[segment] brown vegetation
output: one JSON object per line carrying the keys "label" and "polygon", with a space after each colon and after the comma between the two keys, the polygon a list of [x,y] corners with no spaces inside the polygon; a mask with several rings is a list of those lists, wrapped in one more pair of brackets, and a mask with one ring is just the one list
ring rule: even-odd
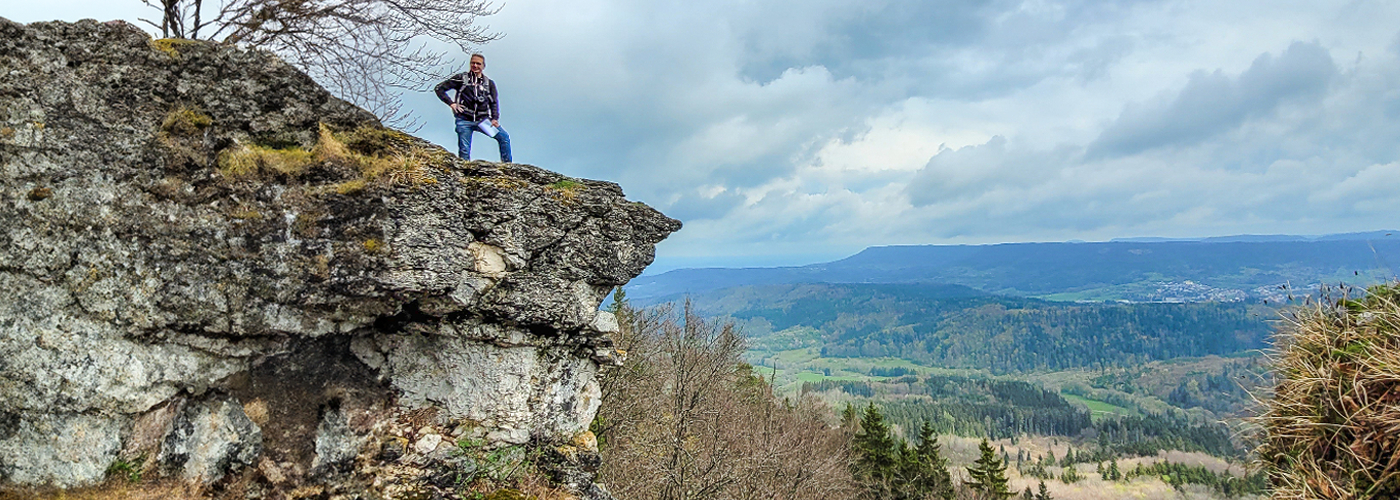
{"label": "brown vegetation", "polygon": [[1255,420],[1264,428],[1265,440],[1257,452],[1269,471],[1275,487],[1273,499],[1375,499],[1400,497],[1400,289],[1398,284],[1370,288],[1362,299],[1350,299],[1344,291],[1340,300],[1323,300],[1295,312],[1280,337],[1274,354],[1277,381],[1272,398],[1265,401],[1265,412]]}
{"label": "brown vegetation", "polygon": [[452,158],[445,151],[416,141],[402,132],[376,127],[364,127],[337,134],[322,124],[319,131],[316,144],[309,150],[300,147],[276,148],[254,144],[234,146],[220,153],[217,162],[220,173],[229,180],[276,178],[291,179],[303,176],[311,169],[319,166],[354,178],[332,185],[328,189],[339,194],[351,194],[362,190],[372,183],[384,185],[408,185],[429,184],[438,182],[432,171],[435,164],[440,168]]}
{"label": "brown vegetation", "polygon": [[603,381],[603,406],[594,425],[603,458],[600,480],[622,499],[758,498],[815,499],[854,497],[855,487],[848,466],[848,435],[822,421],[831,411],[808,397],[794,403],[773,397],[770,384],[739,359],[745,342],[731,324],[713,325],[696,316],[688,307],[678,313],[665,308],[635,311],[626,306],[624,298],[615,309],[622,327],[617,346],[628,354],[626,364],[607,373]]}

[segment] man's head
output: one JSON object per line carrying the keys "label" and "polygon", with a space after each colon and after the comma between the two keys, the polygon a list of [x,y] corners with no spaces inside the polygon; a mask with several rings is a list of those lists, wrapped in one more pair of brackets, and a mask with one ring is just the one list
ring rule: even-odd
{"label": "man's head", "polygon": [[479,53],[475,53],[470,56],[470,71],[474,73],[480,73],[484,70],[485,64],[485,56]]}

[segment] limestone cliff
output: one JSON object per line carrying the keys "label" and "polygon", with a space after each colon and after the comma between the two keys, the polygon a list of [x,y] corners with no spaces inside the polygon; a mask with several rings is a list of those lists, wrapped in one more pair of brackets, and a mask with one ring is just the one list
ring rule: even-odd
{"label": "limestone cliff", "polygon": [[0,279],[0,485],[75,487],[99,482],[113,462],[141,461],[164,474],[210,485],[239,475],[253,494],[337,479],[328,488],[391,497],[392,485],[419,487],[461,438],[501,443],[562,443],[585,433],[599,403],[596,372],[615,355],[606,335],[617,323],[597,306],[610,290],[637,275],[653,260],[654,245],[681,225],[645,205],[627,201],[617,184],[570,178],[526,165],[460,161],[436,146],[380,126],[373,116],[329,95],[304,74],[264,52],[201,43],[154,40],[126,23],[13,23],[0,18]]}

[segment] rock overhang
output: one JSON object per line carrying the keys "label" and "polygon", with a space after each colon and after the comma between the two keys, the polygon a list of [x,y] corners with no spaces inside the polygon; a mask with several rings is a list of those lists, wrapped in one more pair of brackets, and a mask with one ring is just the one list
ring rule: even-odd
{"label": "rock overhang", "polygon": [[[654,245],[681,225],[645,205],[627,201],[616,183],[571,178],[527,165],[461,161],[426,141],[381,127],[372,115],[328,94],[305,75],[266,52],[195,42],[158,42],[125,23],[16,23],[0,19],[0,195],[0,380],[0,478],[13,483],[69,486],[93,483],[116,456],[179,446],[205,438],[195,432],[181,440],[137,439],[142,432],[168,436],[218,415],[262,414],[248,426],[209,430],[237,437],[206,448],[230,450],[216,462],[231,470],[273,455],[293,469],[320,464],[311,449],[335,449],[343,461],[345,445],[279,442],[318,436],[259,433],[257,454],[242,429],[280,428],[272,419],[307,420],[369,439],[380,421],[431,407],[441,422],[471,423],[472,431],[500,441],[565,440],[585,430],[598,404],[596,372],[612,355],[608,335],[617,322],[597,307],[608,292],[640,273],[653,259]],[[218,480],[205,461],[162,459],[162,466],[192,477]],[[54,429],[83,429],[81,442],[55,441]],[[59,445],[85,451],[60,458],[39,455]],[[291,398],[289,389],[314,395]]]}

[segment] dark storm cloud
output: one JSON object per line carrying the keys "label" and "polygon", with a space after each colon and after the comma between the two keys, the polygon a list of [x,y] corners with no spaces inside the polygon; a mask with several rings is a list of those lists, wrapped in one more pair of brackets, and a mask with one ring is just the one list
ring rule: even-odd
{"label": "dark storm cloud", "polygon": [[1318,98],[1337,74],[1337,68],[1328,52],[1318,43],[1295,42],[1277,58],[1267,53],[1259,56],[1250,68],[1234,79],[1219,71],[1193,73],[1185,87],[1166,104],[1131,106],[1088,147],[1088,157],[1135,154],[1152,148],[1192,145],[1239,126],[1249,119],[1269,116],[1281,105],[1293,99]]}

